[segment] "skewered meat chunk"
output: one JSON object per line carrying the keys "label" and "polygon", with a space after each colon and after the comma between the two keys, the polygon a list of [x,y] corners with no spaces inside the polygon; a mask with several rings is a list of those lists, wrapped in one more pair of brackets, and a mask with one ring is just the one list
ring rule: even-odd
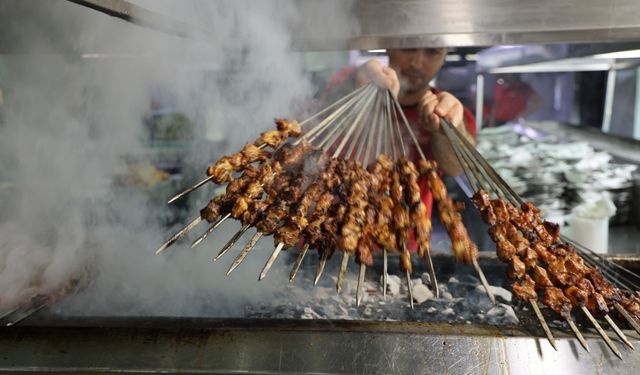
{"label": "skewered meat chunk", "polygon": [[240,219],[243,215],[245,211],[249,208],[249,205],[251,200],[248,196],[240,195],[236,200],[231,212],[231,216],[236,219]]}
{"label": "skewered meat chunk", "polygon": [[548,222],[550,221],[545,220],[544,222],[543,220],[543,225],[545,228],[547,232],[554,240],[560,237],[560,226],[556,223]]}
{"label": "skewered meat chunk", "polygon": [[583,290],[575,286],[572,286],[565,289],[564,292],[574,306],[582,306],[586,305],[589,295]]}
{"label": "skewered meat chunk", "polygon": [[535,285],[534,281],[530,277],[530,276],[525,274],[523,278],[516,282],[512,285],[512,289],[517,298],[524,301],[529,301],[533,300],[533,301],[537,300],[537,294],[535,290]]}
{"label": "skewered meat chunk", "polygon": [[357,248],[358,244],[361,234],[361,230],[360,226],[355,221],[351,220],[343,224],[341,231],[342,237],[341,246],[344,251],[348,253],[353,253]]}
{"label": "skewered meat chunk", "polygon": [[207,168],[206,174],[212,177],[212,182],[219,184],[231,181],[232,177],[231,177],[233,170],[233,166],[230,161],[230,157],[224,156],[219,162],[214,165]]}
{"label": "skewered meat chunk", "polygon": [[285,137],[279,130],[273,130],[262,133],[258,141],[256,141],[255,145],[258,146],[265,144],[275,149],[279,147],[284,141]]}
{"label": "skewered meat chunk", "polygon": [[475,205],[481,210],[490,207],[490,198],[488,193],[484,190],[480,189],[473,195],[472,199]]}
{"label": "skewered meat chunk", "polygon": [[411,217],[415,226],[415,233],[418,243],[418,251],[420,256],[424,256],[426,253],[431,253],[430,237],[431,239],[431,221],[428,217],[426,207],[422,201],[413,206]]}
{"label": "skewered meat chunk", "polygon": [[362,238],[358,245],[356,254],[357,258],[356,258],[358,263],[366,265],[368,267],[373,267],[373,258],[372,254],[370,250],[370,245],[369,240]]}
{"label": "skewered meat chunk", "polygon": [[405,249],[405,250],[401,252],[400,257],[400,266],[401,270],[406,271],[407,271],[412,274],[412,269],[411,256],[409,251]]}
{"label": "skewered meat chunk", "polygon": [[240,153],[242,156],[244,163],[249,164],[253,163],[257,161],[264,162],[269,156],[269,152],[260,148],[253,144],[249,143],[243,147]]}
{"label": "skewered meat chunk", "polygon": [[531,247],[527,247],[523,256],[522,259],[527,269],[533,268],[537,265],[538,255]]}
{"label": "skewered meat chunk", "polygon": [[491,206],[487,206],[486,208],[481,211],[481,216],[484,222],[485,222],[490,225],[495,225],[497,222],[497,217],[492,207]]}
{"label": "skewered meat chunk", "polygon": [[[602,294],[607,296],[607,298],[613,301],[620,301],[622,296],[620,290],[614,287],[606,281],[598,269],[591,269],[591,271],[587,274],[587,278],[591,281],[596,291]],[[638,317],[640,318],[640,314]]]}
{"label": "skewered meat chunk", "polygon": [[244,213],[241,221],[245,224],[253,225],[257,222],[262,219],[266,212],[271,202],[267,199],[268,200],[256,201],[257,200],[252,201],[248,209]]}
{"label": "skewered meat chunk", "polygon": [[530,245],[529,241],[524,238],[516,228],[515,226],[507,222],[505,225],[507,237],[510,242],[514,245],[516,249],[516,253],[519,255],[523,255],[526,250]]}
{"label": "skewered meat chunk", "polygon": [[490,201],[494,212],[496,217],[496,222],[499,223],[507,223],[509,220],[509,215],[506,204],[503,200],[499,199],[495,199]]}
{"label": "skewered meat chunk", "polygon": [[505,241],[501,241],[496,244],[496,252],[501,261],[505,262],[509,262],[516,254],[516,250],[515,246],[512,245],[511,242]]}
{"label": "skewered meat chunk", "polygon": [[543,268],[539,266],[535,266],[534,269],[534,275],[533,279],[534,279],[537,287],[542,288],[552,287],[554,286],[548,276],[547,271]]}
{"label": "skewered meat chunk", "polygon": [[[492,240],[496,243],[503,242],[507,242],[508,240],[506,234],[506,230],[504,225],[502,224],[495,224],[497,225],[493,225],[489,228],[488,232]],[[514,248],[514,253],[515,251],[515,246]]]}
{"label": "skewered meat chunk", "polygon": [[568,319],[570,316],[570,312],[572,307],[571,302],[564,294],[562,290],[558,288],[554,287],[549,287],[545,289],[545,293],[543,299],[543,303],[554,311],[562,316],[563,318]]}
{"label": "skewered meat chunk", "polygon": [[517,256],[513,256],[510,261],[508,270],[508,274],[509,278],[513,280],[522,278],[524,276],[526,269],[525,265]]}
{"label": "skewered meat chunk", "polygon": [[201,217],[211,223],[212,222],[216,221],[220,214],[224,201],[225,195],[219,195],[210,200],[210,201],[200,212]]}
{"label": "skewered meat chunk", "polygon": [[277,229],[274,235],[274,242],[277,244],[281,242],[284,243],[284,248],[289,248],[295,246],[298,242],[300,235],[300,231],[299,229],[289,225],[285,226],[282,226]]}
{"label": "skewered meat chunk", "polygon": [[302,135],[302,130],[300,126],[296,120],[292,120],[281,118],[275,120],[277,127],[278,131],[286,133],[288,137],[298,137]]}
{"label": "skewered meat chunk", "polygon": [[555,255],[551,254],[543,245],[539,243],[534,243],[536,244],[532,245],[532,249],[535,251],[539,258],[543,260],[546,264],[554,263],[557,259]]}
{"label": "skewered meat chunk", "polygon": [[553,242],[554,238],[547,232],[546,227],[542,224],[537,224],[539,225],[535,225],[534,229],[540,240],[540,241],[548,246],[549,245]]}
{"label": "skewered meat chunk", "polygon": [[526,219],[528,223],[532,224],[540,221],[540,211],[533,203],[529,202],[524,202],[521,206],[521,208],[522,212]]}

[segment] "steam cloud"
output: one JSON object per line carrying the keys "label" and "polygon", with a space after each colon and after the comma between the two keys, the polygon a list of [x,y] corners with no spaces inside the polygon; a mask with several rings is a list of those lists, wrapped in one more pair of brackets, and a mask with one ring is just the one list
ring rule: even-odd
{"label": "steam cloud", "polygon": [[[193,38],[183,38],[139,27],[63,0],[40,2],[16,2],[0,10],[14,12],[3,28],[17,52],[0,56],[6,73],[0,85],[5,92],[4,124],[0,125],[0,180],[11,181],[12,187],[0,189],[0,308],[23,300],[38,292],[48,292],[67,282],[70,276],[86,272],[90,284],[82,292],[55,306],[62,313],[76,315],[108,314],[193,315],[213,313],[226,316],[241,315],[244,302],[269,298],[271,292],[287,287],[282,258],[265,281],[257,283],[257,273],[273,247],[271,238],[264,239],[231,278],[223,276],[233,256],[229,255],[214,265],[210,259],[239,227],[237,223],[227,223],[200,246],[192,250],[186,240],[179,242],[159,257],[152,253],[167,237],[189,221],[212,194],[210,186],[170,230],[163,224],[178,213],[165,205],[165,200],[150,201],[144,193],[112,187],[113,176],[128,159],[153,159],[155,150],[144,147],[142,119],[148,112],[152,93],[160,87],[173,93],[173,104],[200,126],[197,133],[217,142],[214,150],[201,143],[194,145],[185,160],[199,171],[222,154],[234,151],[272,125],[273,117],[290,116],[295,103],[309,98],[313,92],[299,55],[291,51],[291,35],[286,25],[305,21],[294,1],[133,1],[140,6],[187,21],[196,32]],[[324,30],[353,29],[347,22],[349,3],[328,2],[319,14],[340,23]],[[180,187],[198,179],[188,174]],[[235,248],[247,241],[251,233],[247,233]],[[198,236],[205,228],[204,224],[194,231]]]}

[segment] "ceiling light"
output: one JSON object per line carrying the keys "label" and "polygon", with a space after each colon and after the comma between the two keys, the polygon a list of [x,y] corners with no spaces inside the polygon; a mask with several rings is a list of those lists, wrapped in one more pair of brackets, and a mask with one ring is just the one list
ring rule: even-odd
{"label": "ceiling light", "polygon": [[445,59],[445,61],[452,62],[456,62],[461,61],[461,56],[458,54],[448,54]]}
{"label": "ceiling light", "polygon": [[604,58],[615,59],[636,58],[640,58],[640,49],[635,49],[637,50],[631,50],[614,52],[594,55],[593,57],[598,58]]}

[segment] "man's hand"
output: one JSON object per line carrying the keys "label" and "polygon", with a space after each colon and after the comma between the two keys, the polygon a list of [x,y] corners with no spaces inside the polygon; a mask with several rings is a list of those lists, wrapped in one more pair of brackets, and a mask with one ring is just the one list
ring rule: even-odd
{"label": "man's hand", "polygon": [[475,142],[467,130],[464,120],[464,108],[461,102],[454,96],[447,92],[443,92],[435,94],[429,90],[421,99],[418,104],[419,118],[426,128],[430,131],[432,135],[430,144],[433,156],[442,170],[448,175],[457,176],[463,172],[455,154],[450,144],[441,128],[441,118],[445,118],[454,126],[474,145]]}
{"label": "man's hand", "polygon": [[433,134],[440,132],[440,119],[444,117],[459,130],[464,134],[467,133],[463,118],[464,110],[462,103],[454,96],[447,92],[441,92],[436,94],[428,90],[421,99],[418,106],[419,117],[429,131]]}
{"label": "man's hand", "polygon": [[384,66],[377,60],[371,60],[357,68],[356,74],[356,83],[358,87],[362,86],[370,82],[374,83],[379,87],[391,90],[392,94],[397,98],[400,86],[399,80],[396,72],[392,68]]}

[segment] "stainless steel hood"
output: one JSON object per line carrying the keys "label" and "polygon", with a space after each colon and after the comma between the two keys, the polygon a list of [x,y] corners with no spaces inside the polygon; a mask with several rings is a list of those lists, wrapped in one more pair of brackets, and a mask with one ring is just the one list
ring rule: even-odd
{"label": "stainless steel hood", "polygon": [[[485,46],[511,44],[537,44],[640,40],[640,3],[636,0],[614,0],[606,2],[598,0],[464,0],[443,2],[438,0],[327,0],[321,2],[305,0],[292,0],[297,4],[298,16],[291,19],[292,43],[298,50],[327,50],[435,46]],[[137,24],[180,35],[194,34],[182,28],[196,27],[191,20],[175,20],[169,15],[163,15],[156,11],[133,5],[126,0],[72,0],[73,2]]]}

